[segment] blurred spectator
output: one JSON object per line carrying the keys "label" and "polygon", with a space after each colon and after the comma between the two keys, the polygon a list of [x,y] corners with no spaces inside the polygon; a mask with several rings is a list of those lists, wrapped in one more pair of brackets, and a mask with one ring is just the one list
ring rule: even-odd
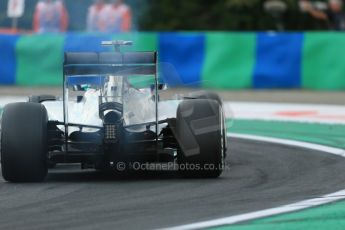
{"label": "blurred spectator", "polygon": [[105,10],[104,15],[106,20],[105,23],[105,32],[110,32],[114,33],[121,32],[125,32],[130,31],[132,23],[132,15],[130,7],[124,3],[123,2],[122,0],[112,0],[112,3],[107,6],[104,10]]}
{"label": "blurred spectator", "polygon": [[104,0],[94,0],[94,4],[89,7],[87,18],[87,30],[90,32],[100,32],[105,30],[105,22],[106,18],[104,16],[104,9],[106,5]]}
{"label": "blurred spectator", "polygon": [[68,24],[68,15],[67,11],[64,6],[63,2],[60,0],[39,0],[36,6],[33,23],[33,27],[35,32],[42,33],[52,33],[63,32],[67,30]]}
{"label": "blurred spectator", "polygon": [[337,30],[345,30],[345,14],[343,10],[343,4],[342,0],[329,0],[328,3],[328,9],[324,11],[316,9],[310,2],[311,1],[303,0],[301,2],[301,8],[315,18],[328,21],[330,29]]}

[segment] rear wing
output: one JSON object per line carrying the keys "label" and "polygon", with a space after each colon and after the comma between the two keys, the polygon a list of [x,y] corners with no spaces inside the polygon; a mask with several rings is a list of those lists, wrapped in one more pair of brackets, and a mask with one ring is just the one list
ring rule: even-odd
{"label": "rear wing", "polygon": [[157,75],[157,52],[127,52],[123,53],[119,52],[65,52],[64,57],[64,75],[93,75],[97,74],[104,75],[108,74],[117,75],[115,74],[124,75]]}

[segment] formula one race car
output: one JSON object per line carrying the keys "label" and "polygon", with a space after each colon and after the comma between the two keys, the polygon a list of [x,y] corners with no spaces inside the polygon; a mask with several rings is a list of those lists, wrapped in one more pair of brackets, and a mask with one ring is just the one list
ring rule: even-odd
{"label": "formula one race car", "polygon": [[116,52],[68,52],[64,54],[63,75],[63,99],[59,100],[53,96],[30,96],[29,102],[7,104],[4,109],[1,124],[1,156],[2,174],[5,180],[12,182],[36,182],[45,180],[49,166],[61,163],[81,163],[83,168],[94,168],[98,170],[112,170],[120,161],[128,165],[134,162],[147,163],[174,162],[185,167],[177,167],[184,177],[194,177],[216,178],[221,174],[227,147],[225,121],[221,99],[215,93],[197,93],[181,99],[161,101],[158,93],[163,87],[158,78],[157,52],[120,52],[120,46],[132,44],[125,41],[110,41],[102,44],[115,46]]}

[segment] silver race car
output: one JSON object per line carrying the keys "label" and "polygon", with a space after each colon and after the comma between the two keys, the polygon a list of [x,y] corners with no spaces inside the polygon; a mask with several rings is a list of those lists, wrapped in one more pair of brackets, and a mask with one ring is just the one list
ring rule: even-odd
{"label": "silver race car", "polygon": [[158,71],[157,52],[120,52],[120,46],[132,44],[125,41],[109,41],[102,44],[115,46],[115,52],[68,52],[64,54],[63,75],[63,96],[62,101],[50,95],[31,96],[28,102],[7,104],[4,108],[1,123],[1,158],[2,174],[5,180],[12,182],[35,182],[44,180],[50,167],[60,163],[81,163],[83,168],[94,168],[98,170],[113,170],[118,162],[124,162],[129,167],[133,162],[146,163],[175,162],[181,174],[186,177],[197,177],[216,178],[221,174],[227,146],[225,122],[222,103],[217,94],[205,92],[195,93],[183,98],[164,101],[160,100],[159,93],[165,86],[159,82]]}

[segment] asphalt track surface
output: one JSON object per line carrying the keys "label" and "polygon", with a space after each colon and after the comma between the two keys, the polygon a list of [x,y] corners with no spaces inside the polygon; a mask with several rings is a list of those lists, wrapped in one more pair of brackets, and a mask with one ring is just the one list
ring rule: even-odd
{"label": "asphalt track surface", "polygon": [[105,175],[90,170],[82,172],[77,165],[70,166],[62,165],[50,171],[48,178],[44,183],[28,184],[14,184],[5,182],[0,178],[0,229],[147,229],[168,227],[270,208],[314,197],[344,189],[345,185],[345,160],[341,157],[311,150],[300,148],[268,143],[236,139],[231,138],[227,161],[230,165],[230,170],[225,171],[219,179],[183,179],[175,172],[145,172],[117,175]]}

